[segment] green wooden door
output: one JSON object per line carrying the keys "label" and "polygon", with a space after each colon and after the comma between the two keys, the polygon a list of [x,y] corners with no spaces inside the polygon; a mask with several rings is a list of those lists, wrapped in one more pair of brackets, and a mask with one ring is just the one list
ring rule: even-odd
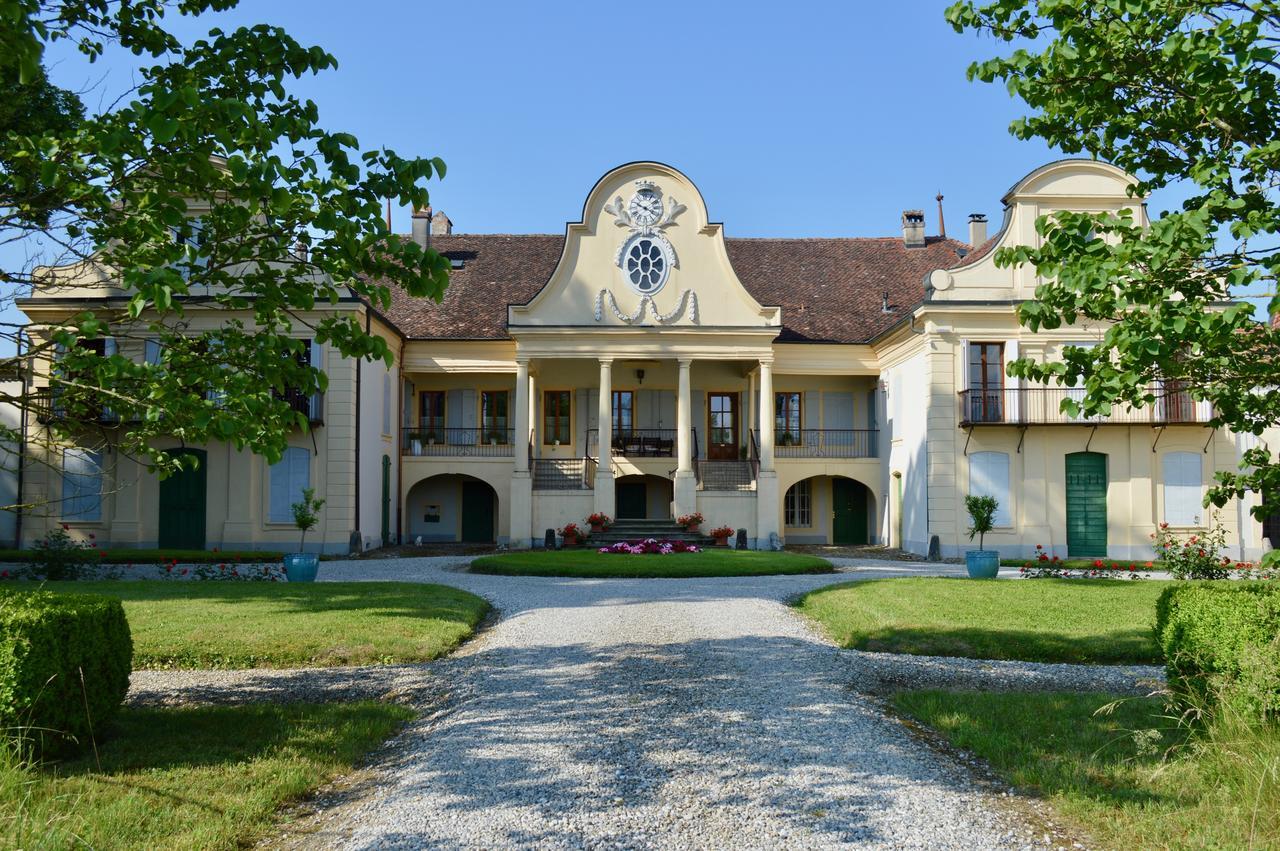
{"label": "green wooden door", "polygon": [[465,481],[462,483],[461,528],[462,542],[485,543],[494,541],[494,494],[489,485],[478,481]]}
{"label": "green wooden door", "polygon": [[642,482],[619,482],[615,485],[616,491],[616,510],[618,519],[644,519],[647,515],[647,508],[646,485]]}
{"label": "green wooden door", "polygon": [[1066,454],[1066,515],[1068,555],[1075,557],[1105,557],[1107,553],[1107,460],[1105,454],[1088,452]]}
{"label": "green wooden door", "polygon": [[194,449],[170,450],[171,455],[192,455],[199,462],[195,469],[185,469],[161,481],[159,488],[159,523],[158,546],[162,548],[204,550],[206,541],[207,457],[203,450]]}
{"label": "green wooden door", "polygon": [[849,479],[837,478],[832,480],[832,539],[834,544],[868,544],[867,501],[867,489],[860,483]]}

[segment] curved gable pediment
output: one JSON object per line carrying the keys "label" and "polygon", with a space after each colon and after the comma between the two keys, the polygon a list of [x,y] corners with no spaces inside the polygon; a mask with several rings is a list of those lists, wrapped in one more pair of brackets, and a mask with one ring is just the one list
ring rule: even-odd
{"label": "curved gable pediment", "polygon": [[581,221],[567,225],[563,253],[545,285],[527,304],[508,307],[508,327],[514,337],[523,328],[569,327],[613,331],[623,328],[735,328],[780,329],[780,308],[761,306],[742,285],[728,259],[721,224],[710,222],[704,200],[692,182],[676,169],[654,162],[637,162],[618,167],[601,178],[587,196]]}

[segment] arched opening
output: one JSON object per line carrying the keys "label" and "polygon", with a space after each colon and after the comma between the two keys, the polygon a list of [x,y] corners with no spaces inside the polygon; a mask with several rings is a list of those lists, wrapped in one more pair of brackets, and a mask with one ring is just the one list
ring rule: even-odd
{"label": "arched opening", "polygon": [[626,475],[615,480],[615,512],[618,519],[671,519],[671,505],[674,498],[673,483],[670,479],[653,475]]}
{"label": "arched opening", "polygon": [[496,540],[498,509],[498,495],[488,483],[471,476],[460,474],[440,474],[415,483],[410,489],[406,498],[407,538],[412,541],[420,537],[423,542],[447,542],[490,543]]}
{"label": "arched opening", "polygon": [[792,544],[863,545],[873,543],[877,517],[875,496],[863,482],[846,477],[821,475],[800,480],[787,489],[783,498],[783,528],[786,541]]}

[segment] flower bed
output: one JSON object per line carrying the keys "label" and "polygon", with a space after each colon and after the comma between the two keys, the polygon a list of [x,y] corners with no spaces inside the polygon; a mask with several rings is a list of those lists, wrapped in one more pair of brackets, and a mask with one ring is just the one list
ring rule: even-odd
{"label": "flower bed", "polygon": [[[227,581],[286,581],[282,563],[264,561],[244,562],[238,559],[215,563],[183,562],[173,559],[163,563],[145,562],[116,564],[110,563],[82,566],[69,578],[87,581],[110,580],[184,580]],[[26,563],[0,563],[0,580],[47,580],[51,578],[41,565]]]}
{"label": "flower bed", "polygon": [[598,548],[598,552],[606,554],[625,554],[640,555],[647,554],[666,555],[676,553],[696,553],[701,552],[701,547],[681,541],[661,540],[650,538],[641,541],[629,542],[625,541],[616,543],[610,546]]}
{"label": "flower bed", "polygon": [[1154,569],[1154,562],[1148,561],[1140,564],[1133,561],[1113,561],[1096,559],[1088,566],[1067,565],[1058,555],[1049,556],[1042,545],[1037,544],[1035,559],[1024,563],[1019,569],[1020,576],[1027,578],[1076,578],[1131,579],[1135,580],[1151,578],[1148,572]]}

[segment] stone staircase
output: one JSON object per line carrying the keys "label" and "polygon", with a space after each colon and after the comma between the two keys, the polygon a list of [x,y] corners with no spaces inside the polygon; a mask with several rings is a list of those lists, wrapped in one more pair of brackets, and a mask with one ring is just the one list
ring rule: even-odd
{"label": "stone staircase", "polygon": [[607,546],[620,541],[636,541],[652,538],[660,540],[678,540],[702,546],[710,546],[715,543],[709,536],[690,533],[676,525],[672,519],[618,519],[610,528],[602,532],[592,533],[588,542],[592,546],[598,547]]}

